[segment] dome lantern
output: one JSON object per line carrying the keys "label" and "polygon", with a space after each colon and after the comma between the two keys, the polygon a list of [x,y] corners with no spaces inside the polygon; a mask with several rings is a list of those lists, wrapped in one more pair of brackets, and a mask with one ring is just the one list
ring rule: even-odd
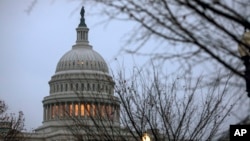
{"label": "dome lantern", "polygon": [[80,13],[81,17],[80,22],[76,30],[77,32],[77,38],[76,43],[79,44],[84,43],[88,43],[88,33],[89,29],[87,27],[87,25],[86,25],[84,16],[85,12],[84,8],[83,6]]}

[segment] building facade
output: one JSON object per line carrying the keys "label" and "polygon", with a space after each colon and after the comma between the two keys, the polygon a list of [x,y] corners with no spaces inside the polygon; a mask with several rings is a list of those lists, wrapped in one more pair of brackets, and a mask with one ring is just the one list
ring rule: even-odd
{"label": "building facade", "polygon": [[75,45],[72,46],[72,49],[65,53],[58,62],[55,73],[49,82],[50,90],[49,95],[43,98],[43,121],[42,126],[38,127],[33,133],[27,133],[26,136],[27,140],[38,141],[58,141],[81,140],[108,140],[109,137],[116,138],[120,133],[119,113],[120,107],[120,103],[117,97],[114,96],[114,82],[111,76],[110,76],[108,67],[105,61],[100,54],[97,53],[89,43],[88,38],[88,32],[89,30],[85,22],[84,15],[84,7],[81,10],[81,16],[80,23],[76,29],[77,37]]}

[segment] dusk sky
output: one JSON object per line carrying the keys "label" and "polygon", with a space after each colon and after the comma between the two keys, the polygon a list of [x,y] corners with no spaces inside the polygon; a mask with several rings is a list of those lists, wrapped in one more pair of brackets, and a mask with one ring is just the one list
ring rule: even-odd
{"label": "dusk sky", "polygon": [[[49,87],[48,82],[55,71],[57,63],[64,53],[70,50],[76,39],[76,35],[75,28],[79,25],[80,17],[81,1],[57,0],[36,1],[36,3],[32,4],[32,0],[24,0],[20,1],[12,0],[1,0],[0,3],[0,83],[0,98],[4,100],[8,104],[9,112],[13,112],[18,113],[19,109],[23,111],[25,115],[25,119],[26,129],[36,128],[42,124],[43,111],[42,98],[49,95]],[[123,61],[126,60],[124,53],[119,53],[120,48],[124,45],[124,36],[132,26],[127,23],[114,22],[107,24],[99,24],[105,19],[100,16],[95,16],[89,13],[97,13],[99,8],[92,5],[85,4],[85,17],[87,26],[90,28],[89,37],[90,43],[97,52],[103,56],[109,66],[115,66],[116,62],[114,58],[119,54],[119,59]]]}
{"label": "dusk sky", "polygon": [[[26,129],[29,131],[36,128],[42,124],[43,112],[43,106],[42,101],[44,97],[49,95],[49,87],[48,83],[55,72],[58,61],[66,52],[70,50],[75,43],[76,39],[76,28],[80,21],[80,12],[82,5],[82,0],[0,0],[0,99],[3,99],[9,107],[9,112],[13,112],[17,114],[20,110],[24,112]],[[85,9],[85,20],[89,30],[89,41],[95,51],[96,51],[105,59],[111,70],[117,70],[117,64],[124,64],[129,71],[135,65],[142,65],[147,61],[142,57],[129,55],[119,50],[126,45],[126,37],[130,35],[129,31],[134,28],[134,23],[126,21],[112,21],[108,23],[102,23],[106,18],[96,13],[100,12],[100,7],[94,5],[86,2],[84,5]],[[157,44],[155,40],[151,40],[147,45],[154,45],[145,47],[143,45],[143,49],[150,53],[156,49]],[[213,72],[214,68],[209,65],[205,65],[195,70],[195,75],[199,71],[203,74],[211,69]],[[166,64],[167,71],[173,69],[175,62],[169,62],[173,64]],[[171,51],[168,47],[167,52]],[[162,47],[166,47],[168,44]]]}

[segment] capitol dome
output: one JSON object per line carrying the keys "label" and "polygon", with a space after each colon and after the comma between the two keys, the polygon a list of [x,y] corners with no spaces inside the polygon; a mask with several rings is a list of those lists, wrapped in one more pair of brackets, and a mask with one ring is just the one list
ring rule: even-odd
{"label": "capitol dome", "polygon": [[[88,33],[89,29],[85,23],[84,14],[84,8],[82,8],[80,13],[81,17],[80,23],[76,29],[77,36],[76,42],[69,51],[68,51],[62,56],[57,64],[55,73],[49,82],[50,91],[48,96],[45,96],[43,100],[43,125],[36,129],[36,133],[46,134],[46,140],[66,140],[68,136],[72,136],[72,133],[69,133],[69,128],[73,127],[79,129],[77,125],[81,125],[81,131],[84,135],[86,132],[83,127],[87,127],[87,130],[95,131],[99,126],[107,125],[106,130],[115,129],[120,127],[120,101],[114,94],[114,89],[115,83],[112,77],[109,73],[107,64],[101,55],[95,51],[93,49],[88,40]],[[103,133],[101,131],[98,135],[98,137]],[[81,124],[77,123],[81,120]]]}
{"label": "capitol dome", "polygon": [[78,70],[85,71],[85,70],[92,71],[96,71],[106,73],[108,73],[108,67],[105,61],[100,54],[93,50],[91,45],[89,45],[88,37],[88,33],[89,29],[88,29],[86,24],[85,23],[84,15],[84,11],[81,11],[81,18],[79,26],[76,28],[77,36],[76,44],[74,45],[73,45],[72,49],[64,54],[59,61],[56,68],[56,74],[59,74],[66,73]]}
{"label": "capitol dome", "polygon": [[56,68],[56,72],[66,71],[75,70],[89,70],[107,72],[108,74],[108,69],[107,65],[105,61],[100,54],[93,50],[91,46],[73,46],[72,50],[69,51],[62,56],[58,63]]}

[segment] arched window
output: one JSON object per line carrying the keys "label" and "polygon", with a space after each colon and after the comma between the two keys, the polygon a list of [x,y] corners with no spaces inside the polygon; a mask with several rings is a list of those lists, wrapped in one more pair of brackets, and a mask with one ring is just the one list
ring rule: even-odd
{"label": "arched window", "polygon": [[76,91],[78,91],[78,83],[76,83]]}
{"label": "arched window", "polygon": [[70,87],[71,92],[73,89],[73,84],[71,82]]}
{"label": "arched window", "polygon": [[68,87],[67,89],[68,86],[69,85],[65,84],[65,91],[67,91]]}
{"label": "arched window", "polygon": [[95,84],[92,84],[92,90],[95,91]]}
{"label": "arched window", "polygon": [[98,82],[97,89],[98,93],[100,90],[100,84]]}
{"label": "arched window", "polygon": [[87,90],[90,91],[90,84],[88,82],[87,86]]}
{"label": "arched window", "polygon": [[62,93],[63,89],[63,84],[60,85],[61,89],[60,87]]}
{"label": "arched window", "polygon": [[81,90],[84,91],[84,83],[81,83]]}

